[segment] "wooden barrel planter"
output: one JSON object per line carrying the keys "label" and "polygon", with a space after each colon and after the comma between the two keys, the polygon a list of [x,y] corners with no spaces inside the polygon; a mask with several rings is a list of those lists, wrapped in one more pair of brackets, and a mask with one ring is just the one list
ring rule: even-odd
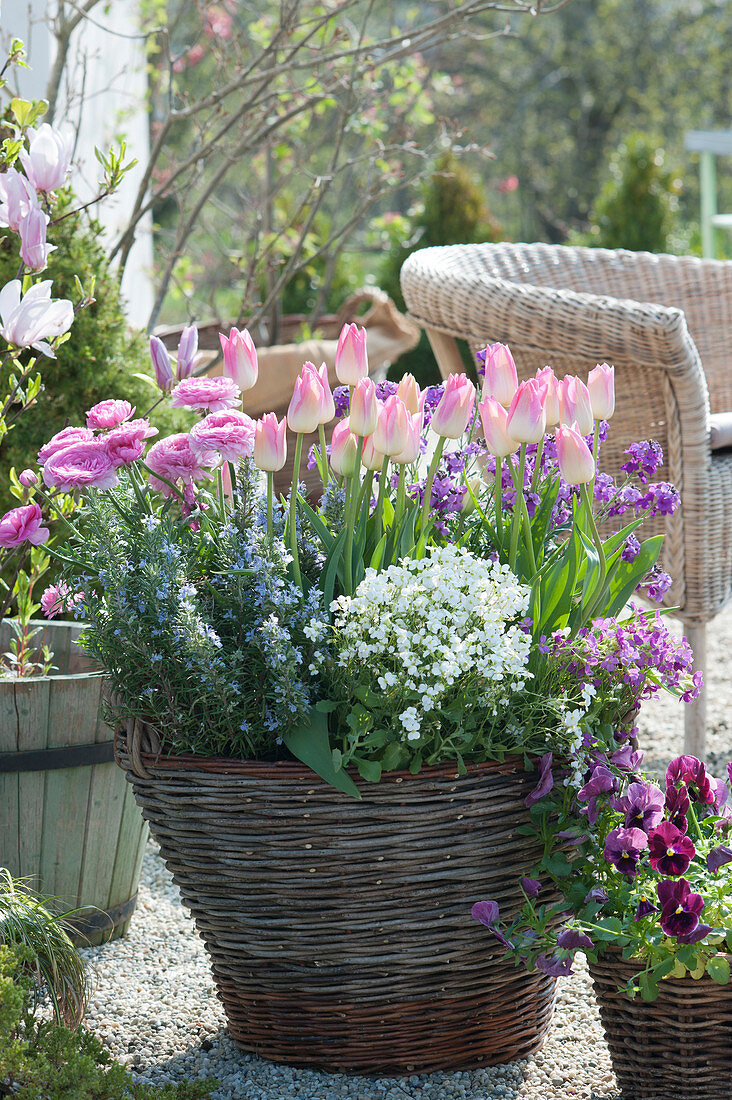
{"label": "wooden barrel planter", "polygon": [[[92,906],[73,918],[78,944],[99,943],[124,935],[134,910],[147,829],[130,789],[113,761],[113,733],[98,716],[104,677],[75,643],[82,627],[75,622],[35,622],[43,630],[36,640],[51,647],[59,674],[15,680],[0,679],[0,864],[34,888],[56,899],[63,910]],[[0,624],[0,652],[7,651],[12,634],[8,622]]]}
{"label": "wooden barrel planter", "polygon": [[622,959],[620,953],[610,951],[597,962],[589,964],[614,1071],[624,1100],[728,1100],[732,1094],[732,984],[721,986],[706,975],[701,978],[665,979],[659,983],[659,997],[649,1004],[638,997],[632,1001],[617,989],[639,971],[639,966]]}
{"label": "wooden barrel planter", "polygon": [[390,773],[378,784],[361,783],[362,801],[340,794],[299,763],[262,763],[192,756],[158,757],[127,742],[120,731],[118,757],[207,948],[232,1037],[241,1049],[278,1062],[365,1074],[422,1072],[503,1063],[526,1057],[541,1046],[551,1022],[556,980],[502,961],[502,950],[490,932],[471,919],[471,904],[486,897],[497,899],[506,917],[523,904],[517,877],[530,871],[540,853],[535,842],[515,832],[529,817],[523,801],[537,780],[518,759],[469,767],[467,775],[457,777],[455,765],[427,768],[418,775]]}

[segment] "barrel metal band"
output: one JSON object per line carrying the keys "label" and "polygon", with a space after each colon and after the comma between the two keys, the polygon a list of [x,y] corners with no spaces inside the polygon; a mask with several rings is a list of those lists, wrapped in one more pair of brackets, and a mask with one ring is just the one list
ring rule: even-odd
{"label": "barrel metal band", "polygon": [[73,940],[78,945],[83,945],[84,938],[101,931],[107,931],[111,933],[117,926],[128,921],[133,915],[138,897],[137,892],[124,902],[104,910],[89,906],[82,907],[80,911],[72,916],[66,918],[66,922],[73,930]]}
{"label": "barrel metal band", "polygon": [[114,761],[113,741],[106,742],[11,753],[7,752],[0,753],[0,774],[51,770],[90,766]]}

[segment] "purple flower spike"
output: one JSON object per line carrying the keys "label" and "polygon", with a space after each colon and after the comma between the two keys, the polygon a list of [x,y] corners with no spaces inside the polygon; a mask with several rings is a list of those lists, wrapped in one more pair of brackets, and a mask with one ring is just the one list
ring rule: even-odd
{"label": "purple flower spike", "polygon": [[581,932],[575,928],[570,927],[561,930],[558,935],[557,940],[558,946],[563,949],[592,949],[594,945],[590,937],[586,934]]}
{"label": "purple flower spike", "polygon": [[617,869],[630,878],[635,877],[641,854],[648,844],[648,838],[642,830],[635,828],[625,828],[621,827],[613,830],[607,835],[604,851],[604,855],[607,861],[614,865]]}
{"label": "purple flower spike", "polygon": [[692,892],[688,881],[683,878],[677,881],[663,880],[657,886],[658,899],[661,905],[661,915],[660,922],[662,930],[667,936],[674,937],[683,943],[698,942],[689,939],[699,926],[699,915],[704,907],[704,901],[701,895]]}
{"label": "purple flower spike", "polygon": [[641,783],[631,783],[628,787],[626,795],[613,800],[613,807],[625,813],[625,826],[629,828],[633,827],[641,829],[647,833],[660,824],[663,818],[665,797],[663,792],[657,787],[649,784]]}
{"label": "purple flower spike", "polygon": [[545,953],[541,953],[537,958],[535,962],[535,967],[551,977],[560,977],[568,975],[572,972],[572,958],[568,957],[563,959],[554,954],[550,959]]}
{"label": "purple flower spike", "polygon": [[649,834],[649,852],[651,866],[662,874],[670,876],[678,876],[684,874],[688,868],[696,852],[693,842],[670,822],[664,821]]}
{"label": "purple flower spike", "polygon": [[707,867],[710,872],[716,872],[723,866],[732,862],[732,847],[725,845],[720,845],[710,851],[707,857]]}
{"label": "purple flower spike", "polygon": [[554,782],[551,769],[553,760],[553,754],[549,752],[540,757],[539,768],[540,775],[538,784],[534,789],[525,799],[525,805],[529,808],[546,796],[553,788]]}
{"label": "purple flower spike", "polygon": [[659,911],[658,907],[644,895],[642,895],[639,902],[634,919],[635,921],[639,921],[646,916]]}
{"label": "purple flower spike", "polygon": [[541,890],[541,882],[530,877],[525,876],[520,879],[521,886],[527,898],[532,899],[537,897]]}

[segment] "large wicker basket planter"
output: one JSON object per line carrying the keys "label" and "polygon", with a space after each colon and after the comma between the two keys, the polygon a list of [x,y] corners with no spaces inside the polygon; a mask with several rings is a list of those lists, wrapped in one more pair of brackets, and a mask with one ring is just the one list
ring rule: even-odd
{"label": "large wicker basket planter", "polygon": [[361,783],[362,801],[340,794],[298,763],[271,764],[199,757],[156,757],[118,739],[118,757],[207,948],[232,1037],[242,1049],[276,1061],[364,1073],[415,1072],[501,1063],[525,1057],[540,1047],[551,1022],[556,982],[503,961],[495,937],[471,918],[471,904],[486,897],[497,899],[506,917],[523,903],[516,879],[533,866],[538,853],[534,842],[515,832],[529,818],[523,801],[537,780],[517,759],[471,767],[464,777],[451,765],[426,769],[417,776],[393,772],[377,785]]}
{"label": "large wicker basket planter", "polygon": [[618,991],[618,987],[638,971],[638,967],[611,953],[590,967],[614,1071],[625,1100],[728,1100],[732,1095],[732,983],[722,987],[706,976],[700,979],[665,979],[660,983],[658,1000],[649,1004],[638,998],[631,1000]]}

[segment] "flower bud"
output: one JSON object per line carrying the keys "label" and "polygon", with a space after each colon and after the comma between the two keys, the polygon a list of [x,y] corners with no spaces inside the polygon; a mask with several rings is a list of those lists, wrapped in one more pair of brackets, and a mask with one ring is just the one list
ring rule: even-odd
{"label": "flower bud", "polygon": [[340,421],[333,430],[331,441],[330,464],[332,469],[336,474],[347,477],[353,476],[358,466],[358,443],[357,438],[350,429],[348,417]]}
{"label": "flower bud", "polygon": [[20,473],[19,478],[20,484],[27,488],[37,484],[39,479],[35,472],[30,469],[25,469]]}
{"label": "flower bud", "polygon": [[559,388],[560,420],[562,425],[571,426],[576,423],[580,432],[584,436],[590,434],[594,428],[594,420],[590,396],[587,386],[577,377],[568,375],[561,382]]}
{"label": "flower bud", "polygon": [[409,414],[402,400],[395,394],[389,397],[380,407],[377,424],[372,435],[374,448],[384,455],[394,456],[400,454],[409,444]]}
{"label": "flower bud", "polygon": [[508,435],[520,443],[537,443],[543,438],[546,428],[545,408],[544,406],[547,388],[534,378],[520,383],[508,410],[506,428]]}
{"label": "flower bud", "polygon": [[544,405],[546,420],[546,428],[550,429],[560,423],[559,388],[560,384],[551,366],[546,366],[536,372],[536,380],[546,387],[546,396]]}
{"label": "flower bud", "polygon": [[20,223],[19,230],[21,241],[20,255],[23,262],[29,269],[35,272],[39,272],[45,269],[50,252],[56,249],[56,246],[47,244],[46,234],[49,218],[39,207],[34,207]]}
{"label": "flower bud", "polygon": [[419,457],[423,423],[423,409],[413,414],[407,413],[407,432],[408,442],[401,452],[393,456],[393,461],[399,465],[411,464],[417,461]]}
{"label": "flower bud", "polygon": [[328,369],[326,364],[323,362],[316,372],[320,381],[323,392],[323,402],[321,414],[323,418],[322,423],[329,423],[335,416],[335,406],[328,376]]}
{"label": "flower bud", "polygon": [[19,156],[29,180],[37,190],[49,192],[62,186],[69,168],[74,144],[74,134],[69,126],[62,132],[55,129],[47,123],[43,123],[37,130],[29,126],[26,132],[29,139],[29,149],[21,148]]}
{"label": "flower bud", "polygon": [[195,325],[191,324],[183,329],[179,341],[177,356],[176,379],[179,381],[190,376],[195,368],[198,357],[198,332]]}
{"label": "flower bud", "polygon": [[589,372],[587,387],[589,392],[593,416],[595,420],[609,420],[613,415],[615,406],[614,367],[602,362]]}
{"label": "flower bud", "polygon": [[519,449],[519,443],[509,435],[507,428],[507,411],[496,398],[487,397],[478,406],[487,449],[495,458],[503,458],[513,453]]}
{"label": "flower bud", "polygon": [[457,439],[464,433],[473,412],[475,400],[475,387],[465,374],[451,374],[446,381],[443,394],[433,414],[430,426],[435,433],[443,437]]}
{"label": "flower bud", "polygon": [[418,383],[412,374],[408,373],[403,376],[399,382],[396,393],[404,403],[411,416],[420,411],[421,392]]}
{"label": "flower bud", "polygon": [[485,370],[482,393],[484,397],[492,397],[505,407],[509,407],[518,386],[517,371],[513,357],[507,345],[497,343],[486,347],[484,354],[484,364]]}
{"label": "flower bud", "polygon": [[561,475],[568,484],[577,485],[590,482],[595,474],[595,464],[592,453],[576,423],[570,427],[560,426],[555,429],[555,437],[559,467]]}
{"label": "flower bud", "polygon": [[312,363],[306,362],[295,382],[294,391],[288,408],[287,419],[291,431],[300,434],[307,434],[315,431],[321,423],[327,422],[324,416],[325,397],[319,374]]}
{"label": "flower bud", "polygon": [[351,431],[357,436],[369,436],[374,432],[378,418],[380,406],[376,394],[374,383],[368,378],[363,378],[356,385],[351,398],[350,411],[350,417]]}
{"label": "flower bud", "polygon": [[167,350],[163,342],[159,337],[150,336],[150,353],[156,377],[157,383],[162,392],[167,392],[171,389],[173,380],[173,373],[170,358]]}
{"label": "flower bud", "polygon": [[286,437],[287,419],[283,418],[279,424],[275,413],[271,412],[264,415],[255,425],[255,435],[253,457],[255,465],[261,470],[273,472],[280,470],[284,467],[287,455],[287,442]]}
{"label": "flower bud", "polygon": [[355,324],[346,324],[341,331],[338,342],[335,361],[335,368],[338,379],[344,385],[354,386],[363,378],[368,376],[368,362],[366,348],[366,328],[360,328]]}
{"label": "flower bud", "polygon": [[228,339],[220,332],[219,337],[224,359],[223,372],[224,376],[231,378],[239,387],[243,391],[252,388],[256,383],[258,376],[258,361],[256,349],[252,338],[247,329],[239,330],[232,327]]}

